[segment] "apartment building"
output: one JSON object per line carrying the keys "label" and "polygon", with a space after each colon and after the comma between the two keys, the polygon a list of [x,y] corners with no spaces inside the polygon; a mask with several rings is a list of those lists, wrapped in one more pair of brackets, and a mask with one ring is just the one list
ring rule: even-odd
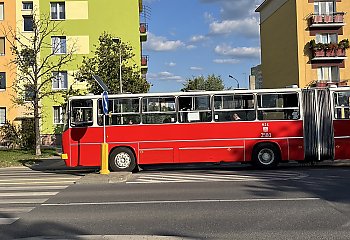
{"label": "apartment building", "polygon": [[[147,40],[147,31],[148,25],[144,22],[140,22],[140,15],[143,10],[142,0],[131,0],[127,1],[121,0],[38,0],[29,1],[13,0],[7,0],[3,5],[7,6],[6,2],[12,2],[13,23],[16,29],[23,35],[30,37],[33,31],[32,20],[32,13],[43,17],[48,16],[51,22],[60,22],[59,27],[63,32],[57,36],[55,35],[49,36],[48,44],[60,46],[57,51],[57,55],[66,54],[74,43],[74,60],[61,69],[57,72],[52,72],[54,79],[52,82],[52,90],[57,91],[57,96],[44,98],[41,103],[42,111],[41,117],[43,140],[43,144],[52,144],[59,135],[63,125],[63,110],[61,104],[64,101],[60,93],[67,90],[71,85],[75,89],[85,89],[87,84],[74,81],[74,74],[82,62],[84,56],[90,56],[98,42],[99,37],[104,31],[117,37],[123,42],[128,43],[133,49],[135,55],[131,62],[139,66],[142,74],[147,74],[148,57],[142,55],[142,43]],[[5,119],[11,120],[18,119],[22,119],[27,115],[25,110],[22,109],[18,112],[10,116],[7,113]],[[43,59],[47,56],[52,53],[52,48],[43,48],[40,53],[40,58]],[[1,100],[0,104],[5,106],[7,110],[12,103],[8,102],[4,103]],[[1,46],[1,35],[0,37],[0,48]]]}
{"label": "apartment building", "polygon": [[10,63],[13,58],[11,51],[10,46],[6,40],[5,36],[6,32],[9,28],[16,29],[16,2],[12,0],[2,0],[0,3],[0,29],[1,27],[0,36],[0,125],[4,125],[7,119],[13,120],[18,114],[18,108],[13,104],[11,100],[14,93],[11,87],[14,81],[15,73],[14,66],[11,66]]}
{"label": "apartment building", "polygon": [[325,86],[330,84],[341,85],[346,85],[350,79],[350,71],[348,55],[348,43],[347,39],[350,39],[350,15],[346,13],[350,8],[350,2],[346,0],[265,0],[256,10],[260,15],[260,23],[261,45],[263,84],[263,88],[272,88],[283,87],[296,84],[301,87],[310,86]]}

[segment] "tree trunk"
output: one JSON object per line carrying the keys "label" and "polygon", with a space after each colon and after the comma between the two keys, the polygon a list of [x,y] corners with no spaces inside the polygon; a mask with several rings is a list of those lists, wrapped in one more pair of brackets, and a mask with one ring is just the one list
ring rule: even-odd
{"label": "tree trunk", "polygon": [[35,138],[35,144],[36,156],[40,156],[41,154],[41,144],[40,127],[40,121],[39,110],[39,106],[38,99],[35,99],[34,102],[34,120]]}

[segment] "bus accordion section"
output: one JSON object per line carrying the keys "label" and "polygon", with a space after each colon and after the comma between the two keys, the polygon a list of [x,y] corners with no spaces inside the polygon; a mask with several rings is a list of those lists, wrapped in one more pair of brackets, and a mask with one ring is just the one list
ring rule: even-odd
{"label": "bus accordion section", "polygon": [[[350,118],[349,89],[310,89],[286,88],[279,89],[239,90],[217,91],[109,95],[108,106],[109,111],[105,120],[106,141],[109,149],[109,168],[114,171],[131,171],[139,165],[150,164],[196,163],[205,162],[245,162],[252,163],[260,168],[273,168],[280,162],[292,160],[299,161],[307,160],[317,161],[349,158],[350,154],[346,147],[350,138],[349,118]],[[68,103],[66,129],[62,136],[64,159],[67,166],[101,166],[101,145],[104,135],[103,116],[101,96],[78,96],[69,98]]]}

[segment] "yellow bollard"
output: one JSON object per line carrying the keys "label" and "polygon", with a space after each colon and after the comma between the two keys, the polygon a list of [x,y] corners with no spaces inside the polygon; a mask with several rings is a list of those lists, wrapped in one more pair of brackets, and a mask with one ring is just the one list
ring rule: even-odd
{"label": "yellow bollard", "polygon": [[101,167],[100,174],[108,174],[111,172],[108,169],[108,144],[106,143],[102,143],[101,146]]}

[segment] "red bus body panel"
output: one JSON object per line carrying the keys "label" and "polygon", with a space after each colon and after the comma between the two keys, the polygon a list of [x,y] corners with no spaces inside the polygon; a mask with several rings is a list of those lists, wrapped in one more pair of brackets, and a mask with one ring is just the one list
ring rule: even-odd
{"label": "red bus body panel", "polygon": [[[106,133],[108,146],[110,152],[114,147],[123,146],[130,147],[134,151],[138,164],[179,163],[212,162],[241,162],[250,161],[252,157],[252,152],[255,145],[260,142],[271,142],[277,144],[281,152],[282,160],[304,160],[303,127],[303,120],[284,121],[271,121],[204,123],[177,123],[173,124],[106,126]],[[63,151],[68,154],[68,158],[65,163],[69,166],[100,166],[101,160],[101,144],[103,141],[103,127],[90,127],[86,128],[73,128],[69,129],[63,133]]]}
{"label": "red bus body panel", "polygon": [[349,159],[350,155],[350,120],[344,119],[340,120],[335,120],[333,121],[334,131],[335,145],[334,143],[335,149],[335,159]]}

